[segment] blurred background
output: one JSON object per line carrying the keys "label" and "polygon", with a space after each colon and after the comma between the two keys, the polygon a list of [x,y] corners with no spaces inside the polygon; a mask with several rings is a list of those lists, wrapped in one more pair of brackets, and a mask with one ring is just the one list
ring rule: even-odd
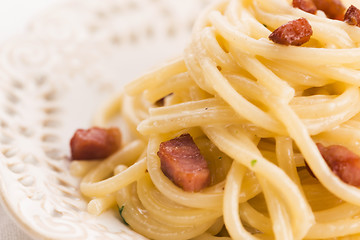
{"label": "blurred background", "polygon": [[13,35],[20,32],[25,27],[27,22],[34,16],[38,13],[45,9],[50,5],[64,0],[0,0],[0,43],[8,38]]}

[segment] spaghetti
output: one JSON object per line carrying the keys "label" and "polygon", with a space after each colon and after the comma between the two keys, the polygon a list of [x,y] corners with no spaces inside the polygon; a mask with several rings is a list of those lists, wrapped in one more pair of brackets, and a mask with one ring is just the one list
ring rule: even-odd
{"label": "spaghetti", "polygon": [[[360,189],[344,182],[328,167],[315,143],[327,145],[342,145],[359,156],[360,120],[360,28],[341,21],[330,19],[321,11],[312,14],[293,7],[290,1],[283,0],[221,0],[207,8],[198,19],[194,27],[192,41],[186,49],[182,58],[171,61],[127,85],[123,93],[110,101],[96,116],[94,126],[108,126],[114,116],[120,115],[125,123],[121,126],[124,137],[124,148],[101,162],[84,162],[74,161],[71,166],[72,173],[83,177],[80,188],[85,196],[92,198],[89,204],[89,212],[99,214],[116,204],[121,210],[121,216],[135,231],[151,239],[282,239],[360,239]],[[210,167],[211,185],[198,192],[187,192],[177,186],[163,174],[157,153],[161,143],[185,133],[190,133]],[[285,46],[269,41],[268,36],[279,26],[300,18],[305,18],[311,25],[313,33],[309,41],[301,46]],[[158,99],[163,99],[163,107],[155,104]],[[305,162],[316,177],[310,175]]]}

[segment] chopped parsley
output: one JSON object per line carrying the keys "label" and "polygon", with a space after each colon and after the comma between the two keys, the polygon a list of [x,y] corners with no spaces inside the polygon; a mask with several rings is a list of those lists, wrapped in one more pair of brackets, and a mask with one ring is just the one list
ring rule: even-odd
{"label": "chopped parsley", "polygon": [[220,160],[223,158],[220,156],[217,158]]}
{"label": "chopped parsley", "polygon": [[125,206],[123,204],[123,207],[122,205],[120,209],[119,207],[119,213],[121,217],[122,221],[125,225],[129,225],[126,221],[122,214]]}
{"label": "chopped parsley", "polygon": [[251,166],[254,167],[257,162],[256,158],[255,160],[254,158],[251,162]]}

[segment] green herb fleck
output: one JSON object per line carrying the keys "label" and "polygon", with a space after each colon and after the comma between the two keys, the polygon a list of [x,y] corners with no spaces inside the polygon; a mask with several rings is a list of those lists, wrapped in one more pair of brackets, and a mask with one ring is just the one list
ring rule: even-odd
{"label": "green herb fleck", "polygon": [[119,213],[121,217],[123,222],[125,225],[129,225],[126,221],[122,214],[125,206],[123,204],[123,207],[122,205],[120,209],[119,207]]}
{"label": "green herb fleck", "polygon": [[223,158],[220,156],[217,158],[220,160]]}
{"label": "green herb fleck", "polygon": [[267,28],[267,25],[265,24],[262,25],[266,28]]}
{"label": "green herb fleck", "polygon": [[254,167],[257,162],[256,158],[255,160],[254,158],[251,162],[251,166]]}

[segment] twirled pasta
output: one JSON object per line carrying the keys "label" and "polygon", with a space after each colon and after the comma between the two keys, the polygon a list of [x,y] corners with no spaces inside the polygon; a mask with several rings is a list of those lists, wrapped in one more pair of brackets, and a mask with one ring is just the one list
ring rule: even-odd
{"label": "twirled pasta", "polygon": [[[194,27],[192,41],[185,50],[183,57],[171,61],[127,85],[123,93],[112,100],[96,115],[94,125],[105,127],[114,116],[121,115],[126,122],[123,132],[130,131],[125,138],[125,146],[112,156],[100,163],[91,164],[74,162],[72,171],[81,175],[92,167],[82,180],[80,189],[84,195],[94,198],[89,206],[89,211],[97,214],[109,207],[116,201],[123,217],[132,229],[152,239],[277,239],[354,239],[360,238],[360,189],[344,182],[330,170],[316,146],[318,142],[328,145],[341,144],[360,156],[359,140],[360,134],[360,28],[335,20],[329,19],[320,11],[314,15],[293,7],[288,0],[221,0],[208,7],[198,19]],[[177,186],[162,173],[158,153],[160,144],[183,133],[190,133],[209,164],[211,175],[211,185],[199,192],[186,192]],[[271,32],[282,24],[301,17],[306,18],[312,27],[313,34],[309,42],[301,46],[285,46],[271,42],[268,37]],[[154,103],[163,97],[165,106],[158,106]],[[305,160],[316,177],[311,176],[305,166]]]}

